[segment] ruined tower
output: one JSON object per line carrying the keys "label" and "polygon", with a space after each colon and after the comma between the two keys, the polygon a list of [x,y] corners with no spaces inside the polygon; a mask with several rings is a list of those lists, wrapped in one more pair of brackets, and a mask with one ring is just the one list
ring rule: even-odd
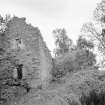
{"label": "ruined tower", "polygon": [[[21,18],[15,17],[9,21],[7,25],[8,28],[6,32],[5,32],[8,37],[10,41],[10,48],[11,52],[15,55],[17,60],[17,64],[20,65],[20,70],[19,68],[17,72],[17,68],[15,68],[13,74],[14,78],[26,79],[30,86],[33,87],[37,87],[39,85],[46,85],[51,75],[50,76],[50,72],[52,68],[52,58],[48,49],[38,28],[37,27],[33,27],[31,24],[27,24],[25,18]],[[20,77],[19,78],[19,73],[22,76]]]}

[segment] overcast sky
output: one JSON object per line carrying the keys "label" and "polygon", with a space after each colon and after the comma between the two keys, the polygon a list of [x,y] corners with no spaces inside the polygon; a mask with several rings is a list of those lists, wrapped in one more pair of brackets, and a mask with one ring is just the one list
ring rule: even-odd
{"label": "overcast sky", "polygon": [[3,16],[6,14],[17,15],[15,16],[22,17],[26,17],[28,23],[30,23],[34,26],[39,27],[44,38],[50,50],[53,50],[54,46],[54,39],[52,34],[52,30],[56,28],[62,28],[62,27],[66,28],[68,35],[68,36],[74,40],[76,40],[79,34],[80,30],[81,27],[83,23],[87,22],[92,19],[93,10],[95,9],[97,3],[98,3],[102,0],[1,0],[0,3],[0,12]]}

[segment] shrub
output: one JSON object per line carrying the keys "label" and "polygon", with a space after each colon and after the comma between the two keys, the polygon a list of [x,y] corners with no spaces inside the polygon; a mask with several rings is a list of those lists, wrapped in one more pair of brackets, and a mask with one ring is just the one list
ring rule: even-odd
{"label": "shrub", "polygon": [[89,92],[89,95],[84,95],[83,93],[80,99],[81,104],[84,105],[105,105],[105,90],[104,92],[102,91],[99,92],[99,93],[94,90],[93,90]]}
{"label": "shrub", "polygon": [[79,70],[84,70],[82,69],[87,70],[91,68],[95,69],[94,68],[94,66],[96,62],[95,56],[91,51],[85,50],[81,50],[77,49],[77,50],[67,53],[64,54],[64,55],[57,57],[53,60],[53,63],[52,76],[57,80],[63,77],[68,73],[75,72]]}

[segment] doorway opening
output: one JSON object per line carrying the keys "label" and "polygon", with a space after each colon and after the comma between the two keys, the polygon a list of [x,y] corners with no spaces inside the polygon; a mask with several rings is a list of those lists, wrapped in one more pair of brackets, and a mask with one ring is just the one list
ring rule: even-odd
{"label": "doorway opening", "polygon": [[22,72],[23,66],[23,64],[18,64],[17,67],[17,79],[22,79],[23,75],[23,70]]}

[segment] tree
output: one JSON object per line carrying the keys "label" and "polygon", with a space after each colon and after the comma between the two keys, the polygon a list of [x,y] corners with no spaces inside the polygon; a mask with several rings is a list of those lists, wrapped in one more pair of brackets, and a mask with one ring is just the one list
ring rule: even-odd
{"label": "tree", "polygon": [[101,25],[101,33],[97,34],[99,35],[96,35],[100,37],[98,38],[100,43],[99,44],[99,48],[103,54],[104,56],[105,54],[105,26],[104,28],[105,24],[105,0],[102,0],[97,6],[94,12],[94,17],[97,22]]}
{"label": "tree", "polygon": [[77,41],[77,45],[75,46],[77,46],[76,53],[76,61],[77,61],[79,66],[80,66],[81,69],[86,69],[84,68],[88,69],[90,67],[94,67],[94,66],[96,62],[96,55],[93,53],[94,45],[92,41],[88,40],[83,36],[85,35],[81,35],[81,37],[80,35]]}
{"label": "tree", "polygon": [[98,3],[96,8],[95,9],[93,13],[94,17],[94,19],[98,22],[105,23],[105,0],[103,0],[99,3]]}
{"label": "tree", "polygon": [[88,69],[93,68],[96,63],[96,55],[91,51],[84,49],[80,50],[82,49],[78,49],[76,52],[76,62],[78,62],[78,65],[80,69]]}
{"label": "tree", "polygon": [[[104,56],[105,52],[105,38],[103,34],[104,34],[103,30],[104,32],[103,28],[102,31],[97,31],[97,29],[95,25],[91,22],[89,23],[84,24],[82,28],[82,32],[85,32],[86,34],[90,39],[91,40],[92,40],[94,44],[96,44],[98,48],[98,49]],[[95,42],[96,43],[94,43],[94,42]]]}
{"label": "tree", "polygon": [[77,48],[81,49],[85,49],[90,50],[94,48],[94,44],[90,41],[86,40],[86,38],[83,38],[82,34],[81,37],[80,35],[77,41]]}
{"label": "tree", "polygon": [[105,0],[102,0],[97,6],[94,11],[94,16],[93,14],[95,22],[94,23],[92,22],[87,23],[83,25],[82,29],[83,30],[81,31],[86,33],[88,37],[91,37],[89,38],[95,42],[94,44],[96,44],[96,46],[98,49],[97,53],[98,52],[102,55],[103,59],[103,60],[99,62],[101,62],[100,65],[104,67],[105,63],[104,64],[105,60]]}
{"label": "tree", "polygon": [[67,33],[66,35],[66,31],[63,27],[63,29],[57,29],[53,30],[53,33],[55,37],[55,42],[56,48],[54,52],[55,52],[55,56],[57,56],[61,54],[61,55],[69,51],[69,48],[72,44],[72,40],[68,38]]}

